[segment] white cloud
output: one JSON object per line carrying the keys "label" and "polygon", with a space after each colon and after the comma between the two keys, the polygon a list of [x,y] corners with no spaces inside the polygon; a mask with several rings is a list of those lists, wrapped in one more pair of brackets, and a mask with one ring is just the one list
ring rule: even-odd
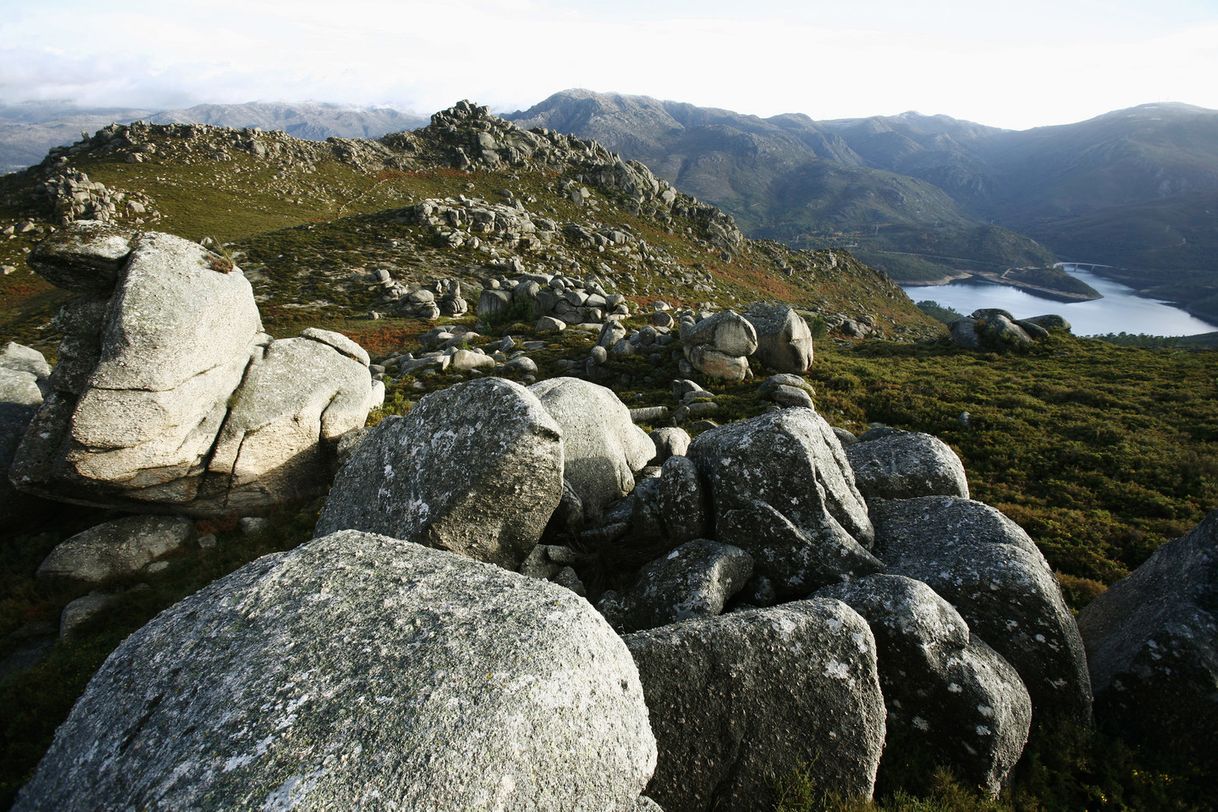
{"label": "white cloud", "polygon": [[161,107],[258,99],[323,100],[392,105],[427,113],[467,96],[500,110],[526,107],[558,89],[577,86],[644,94],[755,113],[804,112],[817,118],[857,116],[917,109],[1013,127],[1074,120],[1122,106],[1165,99],[1218,107],[1218,14],[1202,20],[1189,0],[1160,0],[1155,18],[1109,2],[1028,0],[1017,13],[983,4],[881,2],[846,11],[846,3],[642,2],[564,4],[551,0],[455,0],[444,2],[298,0],[290,4],[250,0],[182,0],[168,8],[139,0],[113,0],[104,4],[47,0],[10,12],[0,26],[0,100],[71,99],[86,104]]}

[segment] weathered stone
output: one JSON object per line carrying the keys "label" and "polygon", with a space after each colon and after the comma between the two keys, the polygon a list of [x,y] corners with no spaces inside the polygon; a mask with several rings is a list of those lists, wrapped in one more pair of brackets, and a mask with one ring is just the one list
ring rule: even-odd
{"label": "weathered stone", "polygon": [[662,464],[669,458],[673,456],[685,456],[692,439],[684,429],[677,427],[662,427],[654,430],[649,435],[656,447],[656,457],[652,459],[652,464]]}
{"label": "weathered stone", "polygon": [[541,335],[552,335],[563,331],[567,327],[566,323],[559,319],[554,318],[550,316],[543,316],[537,322],[535,326],[535,331]]}
{"label": "weathered stone", "polygon": [[18,809],[132,808],[189,809],[285,808],[500,809],[627,809],[636,801],[655,765],[655,747],[636,670],[626,647],[587,602],[563,588],[399,540],[357,532],[340,532],[286,552],[262,557],[164,612],[121,644],[95,675],[16,804]]}
{"label": "weathered stone", "polygon": [[132,251],[135,235],[131,230],[95,221],[78,221],[70,227],[59,231],[35,246],[28,259],[28,263],[32,269],[57,287],[82,293],[105,294],[114,288],[121,268]]}
{"label": "weathered stone", "polygon": [[806,596],[816,588],[848,578],[855,578],[881,571],[884,565],[846,532],[830,514],[824,512],[815,523],[797,526],[767,502],[754,499],[751,504],[734,508],[722,514],[717,525],[720,538],[743,547],[754,557],[756,574],[767,578],[777,597],[788,599]]}
{"label": "weathered stone", "polygon": [[323,493],[329,482],[339,437],[364,425],[369,411],[383,400],[383,386],[373,386],[367,365],[353,357],[357,352],[335,348],[337,341],[302,338],[272,341],[251,363],[243,383],[228,403],[228,414],[218,434],[208,468],[211,477],[206,489],[229,511],[237,513],[257,512],[269,505],[297,502]]}
{"label": "weathered stone", "polygon": [[708,536],[711,526],[711,515],[708,495],[699,475],[696,464],[686,456],[674,456],[668,458],[662,465],[658,489],[658,504],[664,529],[669,540],[677,544]]}
{"label": "weathered stone", "polygon": [[687,346],[705,345],[725,355],[732,356],[748,356],[754,353],[758,347],[756,330],[748,320],[731,310],[726,310],[697,322],[687,330],[682,330],[682,342]]}
{"label": "weathered stone", "polygon": [[100,585],[117,578],[129,577],[137,574],[152,561],[184,548],[195,536],[194,523],[187,518],[159,516],[133,516],[110,521],[81,532],[56,546],[36,571],[39,578],[88,585]]}
{"label": "weathered stone", "polygon": [[117,595],[98,592],[91,592],[69,602],[61,612],[59,628],[59,638],[70,643],[77,637],[81,627],[88,623],[114,605],[117,600]]}
{"label": "weathered stone", "polygon": [[752,575],[752,558],[739,548],[703,539],[697,539],[683,544],[645,566],[639,573],[633,587],[624,595],[625,607],[622,626],[629,631],[652,628],[692,618],[719,615],[730,598],[742,589]]}
{"label": "weathered stone", "polygon": [[710,486],[716,524],[715,538],[740,546],[742,541],[723,536],[720,524],[729,510],[753,507],[754,500],[764,501],[802,530],[815,532],[832,520],[863,547],[870,547],[873,535],[866,505],[858,491],[845,454],[828,424],[812,409],[790,408],[708,430],[696,438],[688,452]]}
{"label": "weathered stone", "polygon": [[811,367],[813,359],[813,343],[810,329],[805,321],[790,307],[784,304],[763,302],[752,305],[743,316],[755,328],[757,339],[756,357],[766,366],[778,372],[801,374]]}
{"label": "weathered stone", "polygon": [[884,742],[884,707],[877,675],[875,641],[863,618],[841,602],[817,598],[806,602],[687,621],[629,635],[624,639],[637,663],[659,751],[658,763],[647,793],[669,812],[715,809],[772,810],[777,802],[775,782],[804,770],[818,791],[855,799],[870,798]]}
{"label": "weathered stone", "polygon": [[449,365],[450,369],[461,371],[484,370],[493,369],[496,365],[495,359],[489,355],[471,350],[463,349],[458,349],[453,352]]}
{"label": "weathered stone", "polygon": [[425,396],[406,417],[388,417],[374,428],[339,472],[319,518],[317,536],[348,528],[380,533],[516,569],[538,541],[561,496],[563,475],[562,429],[533,393],[520,385],[501,378],[486,378],[452,386]]}
{"label": "weathered stone", "polygon": [[630,412],[611,389],[574,378],[563,377],[544,380],[529,388],[562,429],[564,476],[580,499],[589,520],[598,518],[606,506],[634,489],[636,473],[642,470],[655,455],[655,447],[649,437],[632,422]]}
{"label": "weathered stone", "polygon": [[957,609],[975,635],[988,643],[1016,669],[1031,695],[1035,730],[1041,730],[1059,721],[1086,725],[1091,720],[1091,691],[1082,644],[1077,627],[1048,564],[1024,531],[990,506],[955,497],[933,496],[906,500],[878,500],[871,509],[876,529],[876,550],[891,572],[926,582]]}
{"label": "weathered stone", "polygon": [[887,735],[879,782],[890,787],[917,786],[937,768],[946,767],[971,784],[996,794],[1022,753],[1031,721],[1031,699],[1014,669],[982,641],[971,638],[969,628],[956,610],[924,583],[897,575],[873,575],[822,589],[816,595],[842,600],[865,618],[875,636],[880,680],[887,709]]}
{"label": "weathered stone", "polygon": [[964,465],[950,447],[934,436],[915,432],[898,432],[875,439],[850,445],[845,450],[853,470],[857,487],[866,498],[902,499],[936,495],[970,497]]}
{"label": "weathered stone", "polygon": [[1110,587],[1083,610],[1078,621],[1087,652],[1098,721],[1141,746],[1162,749],[1207,767],[1213,762],[1210,741],[1218,723],[1218,595],[1218,510],[1188,534],[1158,548],[1151,557],[1128,577]]}
{"label": "weathered stone", "polygon": [[41,353],[10,341],[0,353],[0,528],[22,521],[47,505],[41,500],[16,492],[9,479],[9,470],[21,440],[43,401],[50,369]]}

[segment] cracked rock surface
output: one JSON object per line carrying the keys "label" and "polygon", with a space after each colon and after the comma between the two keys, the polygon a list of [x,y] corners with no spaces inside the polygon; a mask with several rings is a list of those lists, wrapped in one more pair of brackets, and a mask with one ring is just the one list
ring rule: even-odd
{"label": "cracked rock surface", "polygon": [[[187,240],[156,232],[124,234],[84,222],[58,233],[31,256],[31,265],[51,281],[86,293],[63,308],[59,316],[65,335],[49,393],[16,452],[11,477],[21,490],[66,501],[132,510],[168,510],[196,516],[260,512],[319,493],[326,486],[336,438],[361,425],[384,392],[371,381],[366,354],[343,336],[313,329],[301,338],[275,341],[264,333],[250,284],[231,261]],[[99,268],[116,268],[109,289]]]}

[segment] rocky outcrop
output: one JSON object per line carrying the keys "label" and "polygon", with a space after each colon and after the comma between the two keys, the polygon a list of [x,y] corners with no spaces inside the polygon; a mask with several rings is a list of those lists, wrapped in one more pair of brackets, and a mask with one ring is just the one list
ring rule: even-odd
{"label": "rocky outcrop", "polygon": [[1007,311],[999,309],[982,309],[973,312],[970,317],[955,321],[950,326],[951,339],[956,345],[968,349],[1004,352],[1027,347],[1048,337],[1050,330],[1070,330],[1069,324],[1060,316],[1046,315],[1019,320]]}
{"label": "rocky outcrop", "polygon": [[262,557],[168,610],[125,641],[98,670],[17,802],[16,809],[173,808],[622,809],[632,808],[654,770],[656,750],[635,665],[625,645],[586,602],[561,587],[395,539],[349,531],[317,539],[289,552]]}
{"label": "rocky outcrop", "polygon": [[101,585],[114,579],[135,576],[149,564],[163,556],[181,550],[196,537],[194,523],[188,518],[164,516],[136,516],[119,519],[96,526],[75,535],[56,546],[37,569],[38,578],[87,586]]}
{"label": "rocky outcrop", "polygon": [[747,357],[753,354],[758,347],[757,334],[752,324],[734,311],[728,310],[707,317],[695,322],[691,317],[686,317],[681,323],[680,336],[686,361],[696,370],[710,377],[731,381],[742,381],[749,373]]}
{"label": "rocky outcrop", "polygon": [[854,799],[871,797],[884,739],[884,708],[877,676],[875,643],[869,628],[858,614],[836,600],[818,599],[784,606],[683,622],[629,635],[624,639],[637,664],[659,752],[655,774],[646,792],[668,812],[716,809],[771,810],[776,804],[776,783],[805,770],[816,790]]}
{"label": "rocky outcrop", "polygon": [[563,476],[581,503],[584,514],[590,519],[598,519],[607,505],[634,490],[635,476],[656,454],[655,445],[645,432],[632,423],[629,410],[611,389],[575,378],[563,377],[544,380],[529,388],[561,428],[563,441]]}
{"label": "rocky outcrop", "polygon": [[344,337],[327,331],[308,331],[300,338],[276,342],[263,332],[250,284],[231,261],[188,241],[158,232],[124,235],[110,228],[79,226],[52,237],[31,256],[31,265],[57,283],[87,294],[63,308],[58,319],[65,335],[48,395],[17,451],[10,477],[21,490],[83,504],[206,515],[261,511],[322,492],[327,484],[334,445],[341,434],[363,425],[369,410],[383,397],[383,388],[372,384],[366,352]]}
{"label": "rocky outcrop", "polygon": [[51,370],[41,353],[33,349],[10,341],[0,352],[0,528],[13,524],[29,516],[37,506],[31,503],[40,502],[18,493],[9,481],[9,470],[19,444],[29,425],[43,402],[45,390],[49,389],[48,380]]}
{"label": "rocky outcrop", "polygon": [[923,433],[894,431],[872,439],[865,439],[845,448],[859,490],[866,498],[901,499],[938,495],[970,497],[964,466],[955,452],[938,438]]}
{"label": "rocky outcrop", "polygon": [[1158,548],[1143,565],[1095,599],[1079,616],[1079,626],[1086,646],[1098,721],[1142,746],[1176,754],[1208,767],[1212,762],[1212,749],[1207,744],[1218,725],[1218,595],[1218,510],[1188,534]]}
{"label": "rocky outcrop", "polygon": [[[629,315],[629,308],[624,295],[617,293],[609,293],[601,282],[593,278],[584,280],[549,274],[528,274],[515,277],[492,277],[488,279],[479,299],[477,314],[481,322],[495,324],[510,320],[536,321],[545,318],[552,318],[565,325],[596,323],[624,318]],[[553,234],[552,230],[542,230],[542,234]],[[530,222],[530,232],[535,230]],[[513,209],[516,217],[521,215]]]}
{"label": "rocky outcrop", "polygon": [[822,589],[817,595],[841,600],[864,617],[875,636],[880,681],[887,710],[887,735],[879,782],[890,787],[915,785],[938,768],[947,767],[969,783],[996,794],[1024,750],[1031,719],[1031,700],[1016,671],[986,644],[971,637],[968,625],[953,607],[922,582],[900,576],[876,575]]}
{"label": "rocky outcrop", "polygon": [[980,503],[953,497],[936,496],[905,500],[881,500],[871,506],[876,533],[876,550],[890,572],[925,582],[955,607],[972,631],[988,643],[1016,669],[1031,695],[1034,724],[1039,731],[1058,722],[1088,724],[1091,719],[1091,689],[1079,630],[1047,562],[1024,531],[998,511]]}
{"label": "rocky outcrop", "polygon": [[756,357],[763,364],[776,372],[801,375],[811,367],[813,359],[813,344],[811,332],[805,320],[789,306],[781,303],[759,302],[749,307],[743,316],[755,329],[757,337]]}
{"label": "rocky outcrop", "polygon": [[369,531],[449,551],[516,570],[537,543],[562,496],[564,468],[562,429],[533,393],[516,383],[498,378],[486,378],[452,386],[424,397],[406,417],[387,417],[367,435],[337,475],[317,524],[317,537],[344,529]]}

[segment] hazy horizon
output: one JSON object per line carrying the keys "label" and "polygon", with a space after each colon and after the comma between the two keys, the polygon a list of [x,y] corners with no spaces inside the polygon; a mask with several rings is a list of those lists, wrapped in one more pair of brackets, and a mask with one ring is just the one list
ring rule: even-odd
{"label": "hazy horizon", "polygon": [[299,0],[289,10],[264,0],[183,0],[168,11],[147,0],[117,0],[102,7],[79,0],[47,0],[36,7],[10,9],[0,29],[0,103],[70,102],[79,106],[165,110],[205,103],[316,102],[385,107],[425,115],[467,97],[503,113],[527,108],[563,88],[582,88],[684,102],[766,117],[798,112],[819,120],[898,114],[914,110],[1011,129],[1071,123],[1118,109],[1170,101],[1218,109],[1218,8],[1199,0],[1164,0],[1149,11],[1132,1],[1030,0],[1016,10],[983,4],[873,2],[860,11],[826,3],[754,2],[744,9],[722,0],[646,3],[639,1],[559,3],[555,0],[451,0],[445,3],[356,0],[338,8],[320,0]]}

